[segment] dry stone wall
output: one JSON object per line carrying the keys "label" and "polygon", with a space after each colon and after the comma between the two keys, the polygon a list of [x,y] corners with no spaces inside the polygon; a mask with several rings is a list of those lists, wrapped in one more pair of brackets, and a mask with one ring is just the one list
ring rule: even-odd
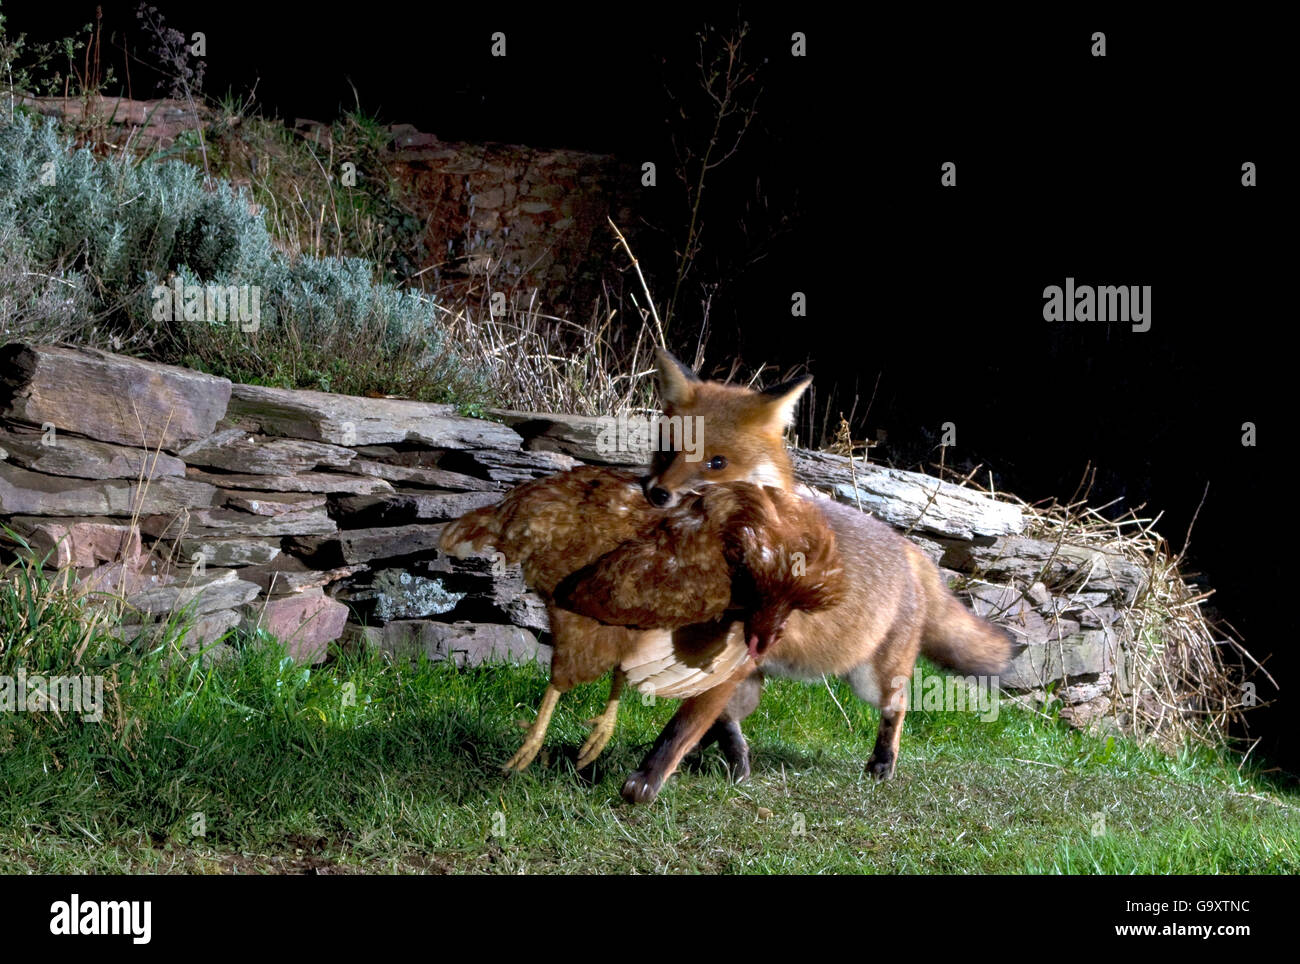
{"label": "dry stone wall", "polygon": [[[598,419],[500,410],[492,420],[462,417],[451,406],[241,385],[200,373],[87,349],[13,344],[0,349],[0,520],[53,568],[69,570],[80,587],[125,598],[127,633],[138,633],[183,608],[198,616],[187,645],[222,656],[228,631],[239,625],[273,632],[298,660],[320,662],[335,641],[471,664],[491,659],[546,660],[547,620],[541,600],[526,590],[516,567],[500,573],[484,561],[450,560],[436,549],[443,525],[466,511],[498,501],[511,486],[586,462],[631,465],[646,463],[648,451],[602,451]],[[952,586],[975,610],[1010,628],[1026,645],[1003,686],[1031,694],[1055,683],[1079,722],[1103,714],[1121,687],[1116,673],[1125,643],[1119,617],[1145,587],[1143,570],[1122,557],[1093,549],[1028,538],[1019,507],[924,475],[862,464],[824,453],[796,451],[798,477],[827,497],[858,505],[900,528],[939,564]]]}
{"label": "dry stone wall", "polygon": [[[388,127],[389,141],[382,155],[383,172],[361,171],[360,177],[391,178],[403,187],[404,204],[423,226],[424,259],[413,272],[429,290],[438,290],[444,302],[469,289],[499,291],[521,308],[543,301],[548,311],[586,316],[607,277],[612,249],[607,219],[612,217],[634,241],[640,219],[633,216],[639,189],[639,168],[609,155],[565,149],[538,149],[522,145],[449,142],[404,123]],[[19,104],[80,130],[92,130],[101,141],[145,153],[170,148],[183,131],[213,126],[212,109],[175,100],[139,100],[98,96],[87,99],[23,96]],[[293,130],[320,145],[324,157],[329,155],[330,126],[298,118]]]}

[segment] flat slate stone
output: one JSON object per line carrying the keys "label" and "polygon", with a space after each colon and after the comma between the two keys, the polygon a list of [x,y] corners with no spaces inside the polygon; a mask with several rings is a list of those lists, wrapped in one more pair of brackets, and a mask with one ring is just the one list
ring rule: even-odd
{"label": "flat slate stone", "polygon": [[421,521],[449,521],[478,508],[495,504],[503,498],[504,492],[482,492],[434,493],[418,490],[400,489],[388,495],[374,496],[344,496],[335,500],[335,504],[351,524],[384,525],[390,526]]}
{"label": "flat slate stone", "polygon": [[348,469],[355,472],[359,466],[380,466],[426,470],[434,474],[391,479],[391,481],[407,481],[453,491],[503,490],[507,486],[479,476],[452,471],[440,463],[449,455],[447,450],[418,445],[384,446],[356,446],[358,457]]}
{"label": "flat slate stone", "polygon": [[105,517],[53,518],[34,516],[16,516],[6,521],[6,525],[27,540],[38,558],[47,558],[46,565],[58,568],[70,566],[79,569],[93,568],[101,563],[138,559],[141,552],[140,531],[126,520]]}
{"label": "flat slate stone", "polygon": [[178,547],[181,559],[188,564],[201,557],[204,564],[225,567],[237,567],[266,564],[278,557],[281,552],[278,540],[247,538],[213,538],[199,539],[187,538],[181,540]]}
{"label": "flat slate stone", "polygon": [[356,627],[352,634],[363,643],[395,657],[416,660],[422,654],[435,661],[449,659],[461,666],[472,666],[495,662],[523,664],[534,662],[549,664],[549,649],[542,646],[531,632],[518,626],[461,622],[451,623],[428,620],[404,620],[390,622],[381,627]]}
{"label": "flat slate stone", "polygon": [[347,448],[318,442],[251,434],[236,427],[218,432],[186,447],[180,453],[186,464],[247,474],[266,475],[293,475],[319,468],[345,468],[355,457],[355,452]]}
{"label": "flat slate stone", "polygon": [[155,479],[142,486],[122,480],[80,480],[29,471],[6,462],[0,462],[0,514],[71,516],[122,516],[164,514],[175,514],[183,509],[210,506],[216,494],[216,487],[194,479],[170,477]]}
{"label": "flat slate stone", "polygon": [[275,476],[248,474],[231,474],[209,473],[192,467],[187,470],[187,478],[223,488],[266,490],[284,492],[367,495],[394,491],[392,485],[383,479],[366,476],[311,472],[290,476]]}
{"label": "flat slate stone", "polygon": [[148,536],[159,537],[199,539],[280,537],[298,535],[324,535],[336,532],[336,525],[323,508],[270,516],[265,516],[228,508],[202,508],[189,511],[187,518],[165,515],[150,516],[141,520],[141,528]]}
{"label": "flat slate stone", "polygon": [[129,596],[126,601],[130,608],[149,615],[165,615],[192,606],[191,611],[196,615],[236,608],[254,599],[260,591],[256,584],[239,579],[235,571],[210,569],[203,575],[187,574],[187,578],[171,584],[147,589]]}
{"label": "flat slate stone", "polygon": [[998,536],[1019,533],[1025,528],[1023,514],[1019,506],[995,500],[979,492],[922,474],[853,461],[852,467],[847,457],[805,450],[793,450],[791,455],[797,477],[804,484],[829,491],[838,501],[856,506],[860,499],[862,509],[897,527],[967,540],[980,536]]}
{"label": "flat slate stone", "polygon": [[369,567],[361,564],[327,569],[310,568],[300,560],[290,555],[281,555],[273,563],[240,569],[240,577],[257,584],[269,596],[289,595],[311,589],[323,588],[336,582],[367,571]]}
{"label": "flat slate stone", "polygon": [[298,513],[324,507],[327,503],[325,495],[313,493],[284,493],[220,490],[216,499],[226,506],[260,516],[277,516],[294,513]]}
{"label": "flat slate stone", "polygon": [[229,413],[243,424],[257,424],[265,434],[350,446],[413,442],[449,449],[465,449],[519,447],[523,439],[506,425],[457,415],[454,406],[393,399],[356,397],[309,391],[284,389],[239,384],[233,386]]}
{"label": "flat slate stone", "polygon": [[[200,615],[193,619],[181,644],[182,651],[192,656],[203,650],[206,657],[214,661],[224,661],[237,655],[232,647],[218,641],[241,622],[240,614],[229,609]],[[131,642],[142,635],[156,643],[165,630],[165,621],[151,624],[132,623],[123,625],[114,632],[121,638]]]}
{"label": "flat slate stone", "polygon": [[341,530],[336,535],[292,538],[287,545],[288,550],[298,555],[327,560],[332,559],[347,565],[368,564],[376,560],[390,559],[437,552],[444,524],[414,524],[402,526]]}
{"label": "flat slate stone", "polygon": [[350,471],[391,481],[461,492],[476,491],[502,491],[504,487],[498,483],[434,467],[408,466],[367,459],[356,459],[346,467]]}
{"label": "flat slate stone", "polygon": [[1039,642],[1029,641],[1025,648],[1013,661],[1010,669],[1000,677],[1000,684],[1011,689],[1035,689],[1064,678],[1091,677],[1114,671],[1118,644],[1112,629],[1106,628],[1095,630],[1085,630],[1058,640],[1054,638]]}
{"label": "flat slate stone", "polygon": [[147,362],[94,349],[14,344],[0,350],[0,416],[39,426],[51,423],[58,429],[102,441],[173,452],[212,433],[218,421],[224,416],[231,393],[230,381],[183,368]]}
{"label": "flat slate stone", "polygon": [[958,543],[945,552],[943,563],[947,567],[977,574],[988,580],[1028,584],[1042,580],[1055,592],[1079,590],[1108,593],[1130,606],[1146,584],[1146,573],[1138,566],[1121,555],[1093,548],[1011,535],[987,545]]}
{"label": "flat slate stone", "polygon": [[493,481],[514,485],[568,470],[581,464],[579,460],[559,452],[511,450],[507,451],[484,450],[469,452],[449,452],[441,461],[447,469],[460,473],[480,476]]}
{"label": "flat slate stone", "polygon": [[647,466],[653,456],[652,444],[660,441],[659,420],[640,416],[627,416],[623,418],[572,415],[560,413],[538,413],[504,409],[489,409],[488,414],[498,417],[526,439],[525,448],[531,451],[560,452],[591,463],[624,466]]}
{"label": "flat slate stone", "polygon": [[47,474],[96,480],[113,479],[146,480],[167,476],[184,476],[185,462],[163,452],[128,447],[78,437],[56,431],[48,434],[27,426],[0,426],[0,441],[7,449],[5,460],[22,467]]}

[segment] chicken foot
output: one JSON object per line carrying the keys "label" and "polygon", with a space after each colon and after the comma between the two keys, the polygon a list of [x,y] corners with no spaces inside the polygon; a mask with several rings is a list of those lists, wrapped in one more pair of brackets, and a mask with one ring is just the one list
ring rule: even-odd
{"label": "chicken foot", "polygon": [[580,750],[576,765],[578,769],[582,769],[594,762],[608,744],[614,733],[622,689],[625,685],[626,675],[621,669],[616,669],[613,675],[609,697],[605,708],[601,714],[588,722],[593,728]]}
{"label": "chicken foot", "polygon": [[515,755],[502,768],[520,773],[529,766],[540,750],[554,710],[562,693],[554,684],[549,683],[535,720],[527,733],[523,744]]}

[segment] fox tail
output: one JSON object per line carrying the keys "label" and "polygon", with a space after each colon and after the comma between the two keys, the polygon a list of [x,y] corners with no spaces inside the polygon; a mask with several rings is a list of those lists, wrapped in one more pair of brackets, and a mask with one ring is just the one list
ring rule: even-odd
{"label": "fox tail", "polygon": [[937,572],[933,572],[929,590],[930,602],[922,634],[921,653],[942,665],[964,675],[993,676],[1006,672],[1013,658],[1023,649],[1023,645],[1008,631],[978,616],[968,609],[942,585]]}

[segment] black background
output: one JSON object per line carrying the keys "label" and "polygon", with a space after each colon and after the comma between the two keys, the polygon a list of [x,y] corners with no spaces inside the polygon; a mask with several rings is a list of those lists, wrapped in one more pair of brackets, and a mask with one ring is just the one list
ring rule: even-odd
{"label": "black background", "polygon": [[[1292,537],[1289,461],[1283,458],[1295,310],[1284,296],[1283,227],[1295,225],[1282,139],[1295,122],[1283,77],[1286,32],[1256,12],[1144,22],[1125,14],[950,16],[928,7],[911,17],[766,6],[740,10],[755,26],[746,49],[764,64],[759,119],[743,149],[710,187],[715,213],[733,209],[756,185],[794,220],[714,302],[708,364],[809,364],[822,406],[846,413],[858,388],[858,436],[884,429],[909,452],[947,420],[956,423],[959,458],[991,467],[1000,486],[1028,500],[1070,496],[1089,464],[1099,471],[1091,499],[1165,512],[1158,529],[1179,549],[1202,496],[1190,562],[1216,590],[1213,602],[1284,687],[1278,704],[1254,717],[1267,759],[1294,772],[1300,757],[1289,744],[1288,682],[1297,678],[1294,646],[1276,619],[1289,586],[1278,549]],[[208,35],[208,92],[249,91],[268,113],[329,121],[357,103],[387,122],[406,122],[445,139],[584,149],[669,166],[664,85],[689,82],[701,23],[734,24],[737,8],[551,5],[523,16],[492,5],[292,6],[158,4],[171,26]],[[1045,323],[1042,291],[1069,276],[1084,284],[1152,285],[1152,328],[1137,334],[1124,325]],[[94,17],[94,3],[5,4],[10,29],[48,40],[74,32]],[[103,4],[107,28],[134,28],[133,4]],[[706,243],[721,251],[733,239],[725,214],[716,213]],[[672,192],[646,197],[646,210],[671,216]],[[807,293],[809,318],[789,318],[790,292]],[[939,188],[939,164],[957,162],[958,188]],[[789,57],[790,33],[808,34],[808,57]],[[507,33],[508,57],[489,57],[491,33]],[[1093,30],[1106,31],[1108,56],[1089,56]],[[1257,164],[1259,187],[1240,186],[1242,162]],[[1242,422],[1257,424],[1258,447],[1241,446]],[[694,305],[684,309],[679,337],[695,331]],[[135,96],[151,95],[144,71],[135,72]]]}

